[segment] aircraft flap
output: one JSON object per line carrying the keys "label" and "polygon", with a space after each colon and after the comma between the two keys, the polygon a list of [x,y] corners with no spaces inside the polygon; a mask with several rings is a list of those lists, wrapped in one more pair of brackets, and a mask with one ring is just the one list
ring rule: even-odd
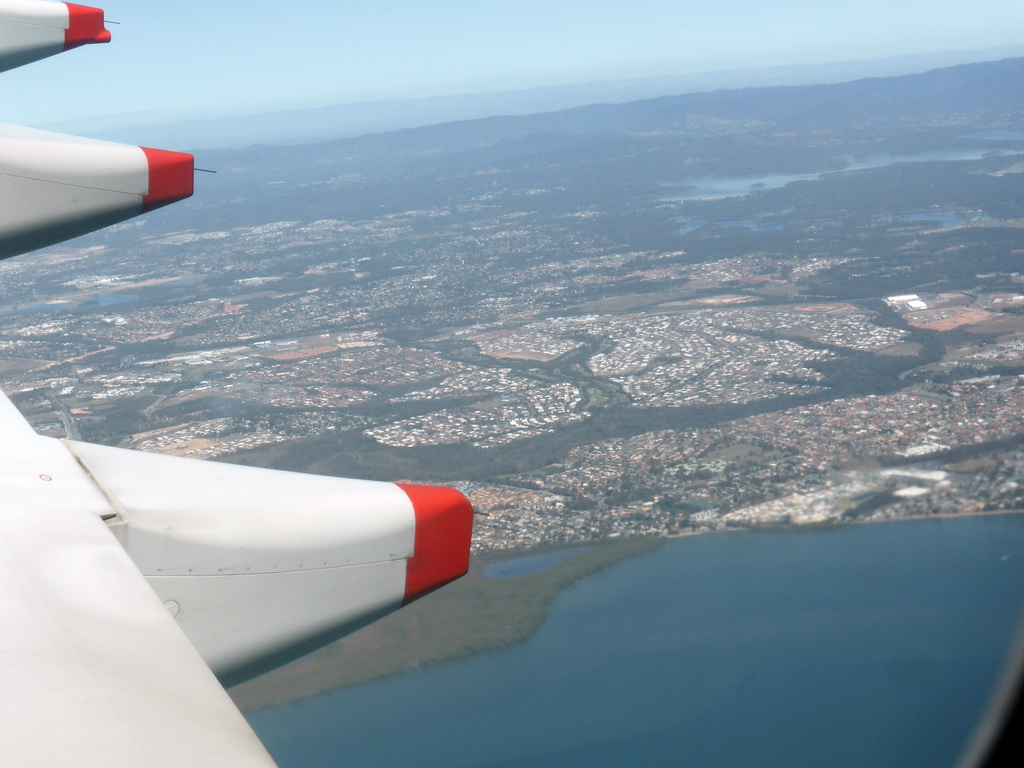
{"label": "aircraft flap", "polygon": [[0,677],[5,683],[0,702],[0,737],[5,765],[52,767],[105,768],[130,765],[151,768],[271,768],[274,764],[239,712],[100,517],[110,507],[67,451],[57,441],[7,427],[15,425],[13,406],[0,394],[0,426],[5,430],[0,450],[0,612],[5,619],[0,639]]}

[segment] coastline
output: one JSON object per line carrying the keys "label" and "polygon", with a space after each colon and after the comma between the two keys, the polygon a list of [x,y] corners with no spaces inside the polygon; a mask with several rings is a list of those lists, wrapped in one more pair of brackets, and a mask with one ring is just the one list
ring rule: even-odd
{"label": "coastline", "polygon": [[1020,509],[1004,509],[985,511],[980,511],[965,513],[943,513],[927,515],[887,518],[875,520],[858,520],[850,521],[857,524],[895,522],[906,521],[936,519],[957,519],[971,517],[983,517],[1009,515],[1024,514],[1024,508]]}
{"label": "coastline", "polygon": [[587,545],[587,549],[547,569],[504,578],[489,578],[483,574],[487,565],[580,547],[579,543],[517,551],[492,552],[473,559],[466,577],[331,645],[255,679],[229,689],[230,696],[244,712],[282,704],[409,671],[498,650],[523,642],[543,623],[553,600],[564,590],[591,575],[624,560],[654,551],[666,542],[661,536],[623,539],[608,539]]}
{"label": "coastline", "polygon": [[[899,764],[921,746],[936,747],[936,723],[943,723],[944,750],[917,762],[952,765],[989,697],[1020,613],[1024,517],[967,517],[918,525],[860,526],[802,536],[711,536],[678,542],[581,582],[552,604],[547,621],[528,641],[501,653],[483,655],[246,715],[271,748],[309,766],[345,753],[356,764],[444,766],[501,764],[510,766],[617,765],[640,756],[649,764],[669,764],[683,755],[702,765],[758,765],[769,755],[771,765],[830,764],[840,742],[851,764]],[[811,757],[805,737],[809,727],[816,734]],[[394,739],[396,722],[406,738]]]}
{"label": "coastline", "polygon": [[487,566],[581,547],[578,543],[516,551],[492,552],[474,559],[469,574],[461,580],[317,652],[229,690],[232,699],[245,712],[281,705],[342,688],[509,647],[525,641],[546,619],[550,605],[559,593],[585,578],[626,559],[654,551],[668,540],[703,535],[749,531],[757,533],[795,533],[864,524],[1024,514],[1024,509],[885,518],[873,520],[840,520],[827,524],[772,526],[686,532],[657,537],[605,540],[586,545],[587,549],[542,571],[501,578],[489,578],[483,574]]}

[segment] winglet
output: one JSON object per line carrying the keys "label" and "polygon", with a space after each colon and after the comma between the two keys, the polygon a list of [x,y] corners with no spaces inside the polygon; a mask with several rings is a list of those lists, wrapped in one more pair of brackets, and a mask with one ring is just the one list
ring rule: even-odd
{"label": "winglet", "polygon": [[145,153],[149,168],[149,182],[148,191],[143,199],[142,212],[144,213],[189,197],[194,193],[194,158],[191,154],[139,147]]}
{"label": "winglet", "polygon": [[463,494],[452,488],[436,486],[397,484],[408,496],[412,502],[416,519],[414,554],[408,561],[403,606],[465,574],[468,570],[473,514],[472,506]]}
{"label": "winglet", "polygon": [[88,44],[110,42],[111,34],[104,26],[104,11],[101,9],[69,3],[65,3],[69,17],[69,24],[65,32],[64,51]]}

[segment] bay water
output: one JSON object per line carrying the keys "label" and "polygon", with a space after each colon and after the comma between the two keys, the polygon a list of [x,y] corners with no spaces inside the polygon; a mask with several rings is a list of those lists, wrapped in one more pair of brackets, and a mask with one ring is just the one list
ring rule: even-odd
{"label": "bay water", "polygon": [[561,593],[541,628],[521,645],[247,714],[251,723],[282,768],[413,766],[420,768],[532,768],[621,765],[738,767],[953,766],[969,738],[995,686],[1020,623],[1024,594],[1024,514],[886,523],[790,533],[726,533],[675,539],[653,553],[617,564]]}

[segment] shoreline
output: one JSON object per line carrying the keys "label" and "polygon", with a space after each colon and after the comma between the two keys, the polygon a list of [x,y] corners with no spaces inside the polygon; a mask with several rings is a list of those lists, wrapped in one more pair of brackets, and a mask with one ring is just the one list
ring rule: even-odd
{"label": "shoreline", "polygon": [[[527,640],[546,620],[551,603],[559,594],[580,581],[624,560],[652,552],[671,539],[746,531],[758,533],[798,533],[863,524],[1024,514],[1023,509],[864,520],[839,521],[826,525],[738,528],[678,533],[655,537],[617,538],[516,550],[495,551],[479,556],[464,579],[317,652],[229,690],[230,695],[244,712],[282,705],[348,687],[511,647]],[[487,565],[584,546],[591,548],[540,572],[501,578],[487,578],[482,572]]]}
{"label": "shoreline", "polygon": [[866,524],[875,524],[896,522],[947,519],[961,519],[1024,514],[1024,509],[1014,509],[1012,510],[996,510],[965,513],[943,513],[932,515],[924,515],[890,518],[874,520],[857,520],[849,521],[849,524],[859,525]]}
{"label": "shoreline", "polygon": [[543,571],[505,578],[487,578],[482,571],[486,565],[581,546],[580,542],[560,546],[496,552],[477,557],[464,578],[318,651],[228,690],[239,709],[250,711],[284,704],[352,685],[358,685],[410,671],[507,648],[527,640],[546,619],[552,602],[565,590],[584,579],[626,559],[654,551],[665,544],[664,536],[594,541],[589,549]]}

